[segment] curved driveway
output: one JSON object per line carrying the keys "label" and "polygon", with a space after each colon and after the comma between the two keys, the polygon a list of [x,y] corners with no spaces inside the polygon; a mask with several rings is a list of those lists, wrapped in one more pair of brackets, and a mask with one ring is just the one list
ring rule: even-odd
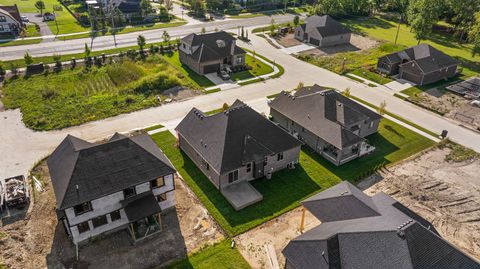
{"label": "curved driveway", "polygon": [[285,73],[282,77],[248,85],[238,88],[200,96],[183,101],[118,116],[58,131],[42,132],[35,132],[25,127],[21,121],[21,114],[19,110],[12,110],[0,112],[0,178],[13,175],[26,173],[36,161],[50,153],[68,133],[89,140],[95,140],[106,137],[116,132],[123,132],[163,122],[168,128],[174,126],[193,107],[208,111],[220,107],[224,102],[231,103],[237,98],[242,100],[261,112],[269,112],[265,96],[294,88],[301,81],[308,85],[315,83],[336,88],[342,90],[349,87],[353,95],[371,103],[378,105],[381,101],[386,100],[388,110],[437,133],[446,128],[452,140],[480,152],[480,135],[465,129],[450,121],[424,110],[393,96],[393,92],[382,86],[373,88],[304,62],[273,48],[263,39],[250,34],[252,40],[251,44],[240,43],[240,45],[246,47],[273,60],[285,67]]}

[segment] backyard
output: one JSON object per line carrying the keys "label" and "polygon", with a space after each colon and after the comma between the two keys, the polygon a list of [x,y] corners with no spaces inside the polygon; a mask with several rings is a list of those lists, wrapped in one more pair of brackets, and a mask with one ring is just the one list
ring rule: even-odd
{"label": "backyard", "polygon": [[335,166],[307,148],[303,148],[300,155],[300,163],[295,170],[291,171],[286,170],[275,173],[272,180],[263,179],[252,181],[252,185],[263,195],[263,201],[257,204],[248,207],[238,212],[233,209],[227,201],[195,165],[180,149],[175,146],[176,140],[170,132],[163,132],[152,135],[152,137],[174,165],[179,173],[216,220],[230,236],[237,235],[280,215],[298,206],[300,201],[313,194],[330,187],[343,180],[356,181],[361,175],[381,166],[394,163],[406,158],[435,144],[426,138],[384,118],[379,128],[379,133],[368,137],[369,142],[376,147],[376,151],[372,154],[358,159],[339,167]]}
{"label": "backyard", "polygon": [[272,67],[259,60],[257,56],[254,57],[254,56],[247,54],[245,60],[246,64],[251,67],[253,68],[250,70],[234,73],[231,75],[231,79],[235,81],[247,79],[254,77],[268,74],[274,71]]}
{"label": "backyard", "polygon": [[186,91],[195,94],[192,90],[200,88],[194,81],[188,78],[175,67],[168,63],[163,56],[156,55],[148,57],[145,61],[132,61],[125,58],[117,63],[111,64],[101,67],[94,67],[89,71],[78,67],[74,70],[66,69],[58,73],[52,72],[46,75],[34,75],[30,77],[15,77],[5,82],[2,90],[4,95],[2,101],[7,109],[21,108],[24,123],[30,128],[37,130],[47,130],[58,129],[80,124],[158,105],[166,97],[162,95],[165,90],[178,86],[183,86],[189,89],[179,91]]}

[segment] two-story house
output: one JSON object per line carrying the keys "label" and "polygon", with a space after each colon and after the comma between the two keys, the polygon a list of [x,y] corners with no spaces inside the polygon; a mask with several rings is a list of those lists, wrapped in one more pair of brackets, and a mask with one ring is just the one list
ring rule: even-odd
{"label": "two-story house", "polygon": [[287,168],[293,168],[299,160],[301,142],[269,120],[239,100],[236,100],[232,106],[225,111],[212,115],[207,115],[195,108],[191,110],[176,128],[180,147],[196,165],[226,198],[237,211],[263,199],[262,195],[250,185],[249,181],[264,177],[270,178],[274,172]]}
{"label": "two-story house", "polygon": [[59,145],[48,159],[47,162],[56,199],[57,214],[59,219],[63,224],[67,233],[75,245],[88,239],[102,234],[127,228],[131,235],[133,240],[137,241],[162,230],[162,221],[161,212],[175,205],[174,192],[174,177],[175,171],[171,163],[147,134],[128,137],[116,133],[107,142],[100,144],[94,144],[69,135]]}
{"label": "two-story house", "polygon": [[11,6],[0,6],[0,34],[6,34],[4,33],[10,34],[14,36],[19,36],[24,27],[17,5],[13,5]]}
{"label": "two-story house", "polygon": [[301,88],[292,95],[284,91],[269,103],[272,120],[288,131],[328,160],[337,166],[374,151],[374,147],[368,144],[365,137],[377,132],[381,116],[373,111],[355,102],[332,89],[327,89],[318,85]]}
{"label": "two-story house", "polygon": [[180,40],[179,49],[179,57],[181,62],[200,75],[217,72],[225,65],[233,67],[245,65],[245,57],[246,53],[243,49],[236,45],[236,38],[229,34],[223,31],[209,33],[197,35],[193,33],[188,35]]}

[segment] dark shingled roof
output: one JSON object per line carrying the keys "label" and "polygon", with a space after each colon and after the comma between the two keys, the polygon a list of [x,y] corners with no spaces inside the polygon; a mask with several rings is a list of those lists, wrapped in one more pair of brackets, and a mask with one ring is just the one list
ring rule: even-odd
{"label": "dark shingled roof", "polygon": [[[310,210],[306,203],[322,202],[330,199],[337,200],[341,206],[345,195],[357,198],[349,201],[351,203],[361,203],[379,213],[359,218],[354,212],[351,217],[345,216],[339,221],[331,221],[321,220],[322,224],[290,241],[282,252],[294,269],[328,269],[332,268],[371,269],[448,269],[452,268],[473,269],[478,269],[480,265],[447,242],[424,224],[432,227],[429,222],[411,211],[407,214],[398,209],[399,203],[386,194],[382,193],[369,197],[349,183],[343,182],[327,190],[304,201],[304,205]],[[325,212],[319,215],[335,216],[343,213],[336,213],[330,209],[324,208]],[[350,204],[350,209],[356,206]],[[319,206],[316,210],[322,210]],[[343,208],[337,208],[339,212]],[[314,215],[319,213],[314,211]],[[335,207],[333,202],[331,206]]]}
{"label": "dark shingled roof", "polygon": [[152,215],[161,212],[161,209],[154,195],[151,191],[148,191],[132,197],[126,199],[121,202],[122,207],[124,207],[125,212],[130,223]]}
{"label": "dark shingled roof", "polygon": [[365,140],[351,131],[344,127],[354,123],[368,119],[374,120],[382,118],[381,116],[344,96],[334,90],[324,88],[318,85],[310,87],[305,87],[297,91],[293,96],[284,91],[280,94],[269,104],[271,108],[297,123],[306,129],[337,148],[341,149]]}
{"label": "dark shingled roof", "polygon": [[265,156],[277,153],[300,146],[301,142],[239,100],[236,100],[232,106],[225,112],[222,112],[209,116],[194,108],[187,115],[180,123],[176,129],[195,150],[220,174],[237,169],[246,163],[251,161],[263,159]]}
{"label": "dark shingled roof", "polygon": [[126,188],[146,182],[165,175],[175,173],[174,167],[149,136],[145,134],[131,137],[115,134],[108,142],[101,144],[93,144],[72,136],[68,135],[54,151],[47,161],[57,202],[57,209],[61,210],[89,201],[120,191]]}
{"label": "dark shingled roof", "polygon": [[480,77],[474,77],[467,80],[463,81],[462,81],[453,85],[446,87],[446,89],[455,92],[459,94],[465,95],[470,97],[476,99],[480,97]]}
{"label": "dark shingled roof", "polygon": [[305,31],[310,31],[314,29],[323,37],[333,36],[338,35],[352,33],[340,23],[328,15],[320,16],[316,15],[308,17],[305,21],[305,26],[301,27],[307,30]]}
{"label": "dark shingled roof", "polygon": [[[15,5],[7,6],[0,6],[0,10],[1,10],[5,11],[7,13],[17,21],[17,23],[23,24],[22,23],[22,21],[20,13],[18,8],[16,4]],[[0,11],[0,12],[1,14],[2,12]]]}
{"label": "dark shingled roof", "polygon": [[217,32],[202,34],[197,34],[193,33],[188,35],[181,40],[193,48],[197,47],[196,48],[192,55],[194,59],[200,62],[206,62],[210,61],[221,60],[227,57],[232,55],[232,45],[235,45],[233,55],[242,54],[246,53],[243,49],[233,43],[237,40],[232,36],[224,31]]}
{"label": "dark shingled roof", "polygon": [[407,64],[412,61],[415,61],[424,73],[433,72],[443,68],[458,64],[458,61],[433,47],[427,44],[421,44],[416,46],[408,48],[402,51],[390,54],[384,56],[392,63],[400,63],[405,60],[408,62],[402,64]]}

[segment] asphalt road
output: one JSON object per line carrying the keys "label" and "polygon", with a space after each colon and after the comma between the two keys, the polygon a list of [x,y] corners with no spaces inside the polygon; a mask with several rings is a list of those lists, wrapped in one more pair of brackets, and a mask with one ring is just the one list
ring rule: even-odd
{"label": "asphalt road", "polygon": [[[148,43],[158,42],[162,41],[162,35],[164,31],[168,32],[172,39],[185,36],[191,33],[200,33],[203,27],[208,31],[220,30],[237,29],[239,26],[248,27],[267,25],[271,23],[272,18],[278,23],[288,22],[293,20],[294,15],[286,14],[287,15],[262,16],[244,19],[229,19],[219,20],[197,24],[189,24],[177,27],[174,27],[136,32],[118,35],[116,37],[117,47],[126,47],[136,45],[138,35],[142,34],[146,39]],[[94,39],[88,38],[77,39],[62,41],[58,40],[50,42],[43,42],[39,44],[24,45],[18,46],[0,47],[0,60],[10,60],[22,58],[27,50],[33,57],[67,54],[80,53],[84,51],[86,42],[89,46],[93,43],[92,50],[95,51],[115,48],[114,40],[113,36],[101,36]]]}
{"label": "asphalt road", "polygon": [[231,103],[238,99],[242,100],[258,111],[268,113],[268,108],[266,96],[285,90],[292,90],[301,80],[305,85],[317,84],[342,90],[348,87],[353,95],[376,105],[385,100],[388,110],[430,130],[440,133],[444,129],[448,130],[450,138],[456,142],[480,152],[480,135],[464,128],[454,122],[422,109],[393,96],[393,91],[385,87],[370,87],[342,76],[304,62],[284,53],[280,50],[275,49],[263,39],[254,35],[250,35],[252,41],[248,44],[239,41],[239,44],[269,58],[274,60],[285,68],[285,74],[279,78],[201,96],[157,107],[139,111],[56,131],[44,132],[35,132],[25,127],[21,120],[21,114],[19,110],[9,110],[0,112],[0,178],[20,174],[25,174],[37,161],[51,153],[64,137],[69,134],[91,141],[97,140],[111,135],[115,132],[125,132],[155,124],[161,123],[171,129],[194,107],[207,111],[221,107],[223,103]]}

